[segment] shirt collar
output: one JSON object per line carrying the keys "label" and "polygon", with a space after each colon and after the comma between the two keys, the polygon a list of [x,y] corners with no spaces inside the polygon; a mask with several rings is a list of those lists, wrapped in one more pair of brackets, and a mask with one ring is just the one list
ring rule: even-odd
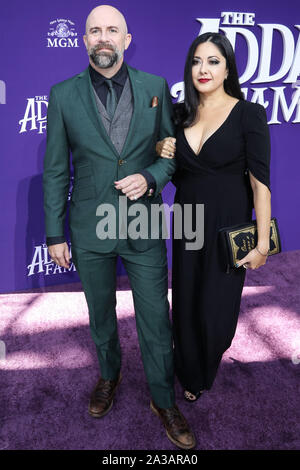
{"label": "shirt collar", "polygon": [[[121,67],[119,70],[111,79],[113,82],[121,86],[124,86],[128,75],[128,71],[127,66],[125,62],[123,62]],[[100,85],[102,85],[106,79],[102,74],[97,71],[90,65],[89,66],[89,71],[91,79],[93,84]]]}

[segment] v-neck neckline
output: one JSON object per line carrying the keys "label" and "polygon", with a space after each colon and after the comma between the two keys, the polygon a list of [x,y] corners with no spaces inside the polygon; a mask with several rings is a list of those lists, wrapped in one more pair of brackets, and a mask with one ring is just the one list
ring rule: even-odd
{"label": "v-neck neckline", "polygon": [[201,147],[201,148],[198,153],[195,152],[191,146],[188,140],[184,131],[184,127],[182,130],[184,137],[189,147],[194,154],[194,155],[198,157],[202,151],[207,142],[223,127],[230,117],[234,110],[237,106],[242,100],[238,100],[232,108],[227,116],[220,126],[205,140]]}

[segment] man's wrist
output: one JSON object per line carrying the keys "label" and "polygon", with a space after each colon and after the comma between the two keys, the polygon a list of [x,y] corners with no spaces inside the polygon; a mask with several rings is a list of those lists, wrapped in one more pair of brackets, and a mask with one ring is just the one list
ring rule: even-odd
{"label": "man's wrist", "polygon": [[46,240],[46,244],[48,247],[52,245],[64,243],[66,241],[64,236],[56,236],[54,237],[47,237]]}
{"label": "man's wrist", "polygon": [[154,178],[151,174],[151,173],[146,170],[143,170],[138,173],[140,174],[146,179],[147,185],[147,190],[146,194],[149,198],[150,197],[155,193],[156,187],[156,182]]}

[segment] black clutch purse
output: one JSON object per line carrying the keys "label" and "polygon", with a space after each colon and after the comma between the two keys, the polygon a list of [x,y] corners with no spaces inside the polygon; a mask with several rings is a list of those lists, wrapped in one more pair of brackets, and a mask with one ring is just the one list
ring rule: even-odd
{"label": "black clutch purse", "polygon": [[[235,267],[236,263],[247,255],[257,244],[257,228],[255,220],[250,223],[246,223],[220,229],[219,232],[221,244],[227,263],[227,267]],[[270,228],[270,243],[269,256],[276,254],[281,252],[281,244],[277,221],[276,218],[272,218]]]}

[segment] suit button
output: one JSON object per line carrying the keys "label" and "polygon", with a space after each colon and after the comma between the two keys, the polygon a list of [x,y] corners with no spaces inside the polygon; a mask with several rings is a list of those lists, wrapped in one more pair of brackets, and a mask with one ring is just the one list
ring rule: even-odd
{"label": "suit button", "polygon": [[126,163],[126,161],[122,159],[121,159],[118,161],[119,165],[124,165],[122,164]]}

